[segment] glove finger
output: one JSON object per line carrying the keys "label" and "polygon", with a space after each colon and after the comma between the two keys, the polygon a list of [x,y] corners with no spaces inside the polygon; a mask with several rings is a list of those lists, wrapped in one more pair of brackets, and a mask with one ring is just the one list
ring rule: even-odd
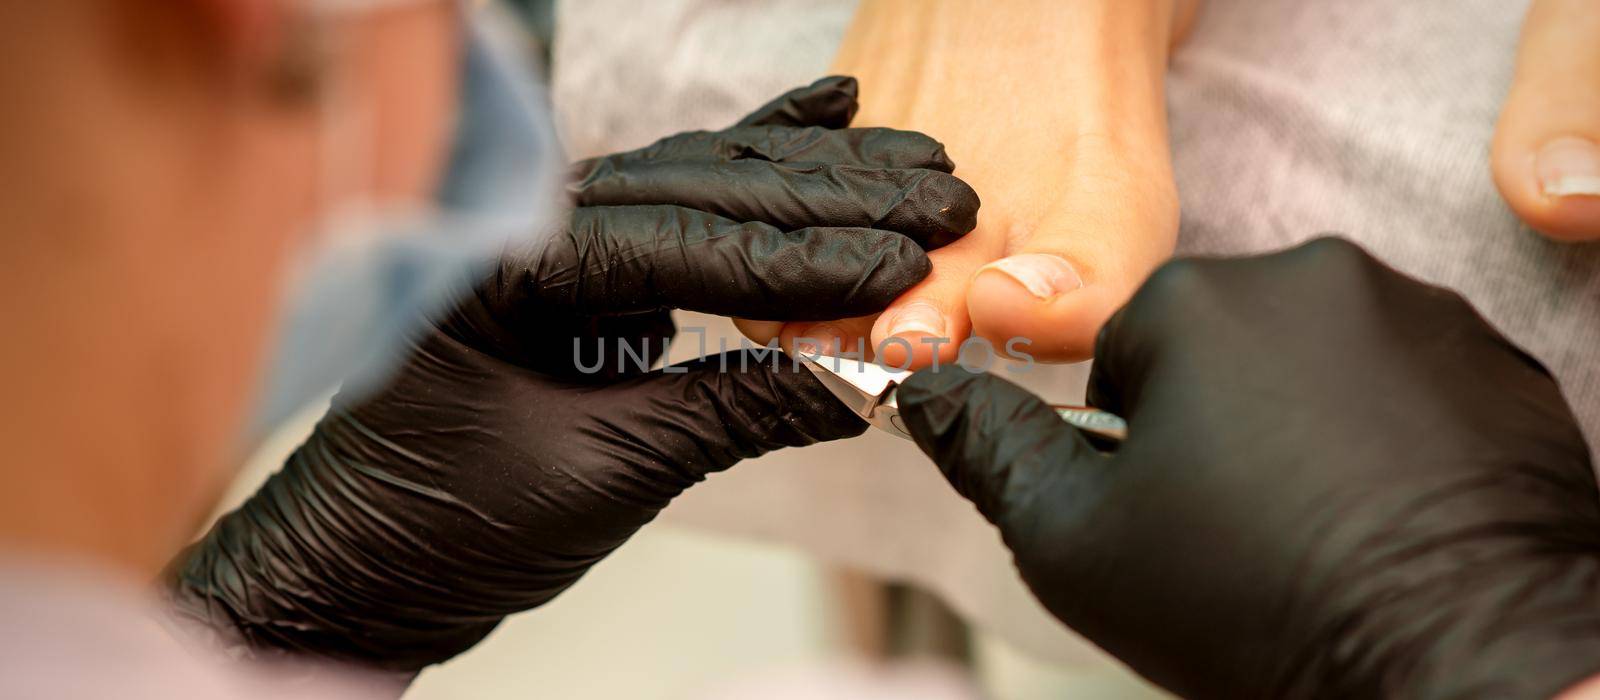
{"label": "glove finger", "polygon": [[1108,457],[1096,451],[1079,431],[1063,421],[1050,406],[1017,385],[987,373],[971,373],[955,365],[918,372],[900,385],[896,395],[900,415],[916,443],[936,463],[952,486],[1003,532],[1010,544],[1030,536],[1020,528],[1036,522],[1037,508],[1059,511],[1097,495]]}
{"label": "glove finger", "polygon": [[794,89],[761,106],[739,121],[735,126],[777,125],[782,126],[817,126],[834,129],[847,127],[858,109],[858,84],[855,78],[847,76],[826,76],[807,86]]}
{"label": "glove finger", "polygon": [[806,228],[788,232],[758,222],[740,223],[704,212],[677,206],[638,206],[630,207],[585,207],[574,210],[569,230],[547,242],[542,250],[503,257],[499,276],[490,282],[500,304],[519,305],[527,300],[582,314],[618,314],[672,308],[766,320],[810,320],[865,314],[879,309],[927,275],[931,268],[925,253],[911,239],[888,231],[860,228]]}
{"label": "glove finger", "polygon": [[709,161],[758,160],[789,163],[818,163],[880,168],[927,169],[950,173],[955,167],[939,141],[919,132],[885,128],[829,129],[817,127],[754,126],[712,132],[704,131],[686,132],[664,138],[644,148],[582,161],[574,166],[573,172],[578,180],[603,162],[610,160],[613,170],[635,164],[668,160]]}
{"label": "glove finger", "polygon": [[600,389],[585,399],[604,402],[610,425],[629,427],[628,434],[615,436],[630,450],[649,457],[628,461],[669,471],[659,476],[666,482],[698,481],[704,474],[724,469],[740,460],[755,457],[775,449],[855,436],[864,432],[868,425],[841,403],[810,372],[776,349],[748,349],[707,356]]}
{"label": "glove finger", "polygon": [[868,169],[855,166],[819,165],[788,165],[751,160],[721,163],[669,161],[635,164],[617,169],[603,162],[571,189],[577,206],[612,205],[675,204],[714,213],[738,221],[760,221],[787,229],[809,226],[842,226],[884,229],[910,236],[928,249],[953,241],[976,226],[979,196],[956,176],[932,170]]}

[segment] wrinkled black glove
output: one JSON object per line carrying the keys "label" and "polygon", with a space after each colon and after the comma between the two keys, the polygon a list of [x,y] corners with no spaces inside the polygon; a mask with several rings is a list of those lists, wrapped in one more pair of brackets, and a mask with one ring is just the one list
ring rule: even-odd
{"label": "wrinkled black glove", "polygon": [[1002,379],[959,371],[919,372],[899,389],[899,408],[917,442],[1002,534],[1026,583],[1053,614],[1161,686],[1191,698],[1545,698],[1600,670],[1600,510],[1587,446],[1555,382],[1542,366],[1495,331],[1458,295],[1400,275],[1345,241],[1327,239],[1256,259],[1177,261],[1159,270],[1102,331],[1091,381],[1090,402],[1128,417],[1130,438],[1114,455],[1098,452],[1038,399]]}
{"label": "wrinkled black glove", "polygon": [[870,227],[902,233],[931,249],[948,243],[975,227],[978,199],[970,187],[950,174],[955,167],[939,142],[921,133],[883,128],[844,128],[856,110],[856,84],[853,78],[826,78],[757,110],[733,127],[715,132],[689,132],[665,138],[643,149],[583,161],[574,166],[575,183],[568,189],[579,206],[675,203],[687,202],[734,220],[764,222],[784,229],[821,225]]}
{"label": "wrinkled black glove", "polygon": [[[958,234],[974,222],[977,196],[945,172],[952,168],[937,141],[909,132],[838,130],[855,110],[855,81],[836,77],[788,94],[758,113],[750,126],[668,139],[646,150],[587,163],[568,228],[538,246],[506,253],[493,277],[420,341],[390,385],[359,403],[339,397],[311,436],[247,504],[222,519],[172,571],[171,594],[180,615],[219,631],[243,653],[307,653],[405,673],[448,658],[476,643],[506,615],[540,605],[571,585],[680,493],[709,474],[774,449],[857,435],[866,427],[803,370],[778,353],[733,352],[648,373],[615,346],[618,339],[654,358],[673,329],[665,309],[676,308],[768,319],[804,319],[868,313],[882,308],[930,270],[921,244]],[[906,234],[858,225],[905,225]]]}

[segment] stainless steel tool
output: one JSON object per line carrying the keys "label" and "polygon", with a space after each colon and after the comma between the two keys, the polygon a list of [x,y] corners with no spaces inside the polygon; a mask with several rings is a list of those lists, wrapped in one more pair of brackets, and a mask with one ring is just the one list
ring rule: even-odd
{"label": "stainless steel tool", "polygon": [[[801,354],[800,360],[828,389],[854,412],[872,425],[906,439],[912,438],[900,417],[895,396],[899,384],[910,376],[911,372],[891,370],[875,363],[830,356]],[[1063,420],[1085,432],[1097,446],[1103,449],[1113,448],[1127,437],[1127,425],[1121,417],[1092,407],[1059,405],[1051,405]]]}

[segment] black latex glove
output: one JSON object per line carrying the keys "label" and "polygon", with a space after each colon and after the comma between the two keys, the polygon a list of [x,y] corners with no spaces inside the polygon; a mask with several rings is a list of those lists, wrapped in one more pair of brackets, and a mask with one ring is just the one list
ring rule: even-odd
{"label": "black latex glove", "polygon": [[1034,396],[999,378],[950,370],[917,373],[898,392],[899,408],[917,442],[1002,534],[1026,583],[1053,614],[1161,686],[1192,698],[1544,698],[1600,670],[1600,509],[1588,449],[1555,382],[1544,368],[1485,323],[1460,296],[1398,274],[1346,241],[1324,239],[1278,254],[1246,259],[1177,261],[1159,270],[1102,331],[1091,381],[1090,402],[1128,417],[1131,438],[1112,456],[1098,452]]}
{"label": "black latex glove", "polygon": [[[405,673],[448,658],[480,640],[507,614],[537,606],[563,591],[685,489],[714,472],[774,449],[857,435],[866,427],[811,376],[782,355],[738,351],[650,373],[628,363],[611,340],[600,363],[593,340],[624,339],[635,352],[671,334],[669,307],[778,320],[864,314],[880,309],[928,273],[928,259],[914,238],[887,230],[858,227],[869,204],[899,191],[907,222],[942,220],[970,228],[978,201],[972,191],[942,172],[897,169],[902,166],[950,167],[936,141],[905,132],[847,132],[792,126],[753,126],[662,142],[679,157],[618,156],[600,161],[587,181],[649,182],[653,198],[616,188],[630,206],[610,206],[585,185],[569,227],[543,244],[505,254],[495,275],[416,346],[396,378],[378,394],[359,403],[340,398],[286,466],[240,509],[224,517],[174,570],[172,594],[180,614],[205,624],[248,653],[276,650],[314,654]],[[756,115],[842,126],[855,109],[854,80],[836,78],[790,93]],[[743,140],[753,130],[840,147],[805,152],[819,170],[692,146]],[[960,232],[929,225],[909,233],[923,240]],[[826,169],[847,167],[868,175],[858,181],[838,179]],[[797,152],[765,151],[775,161]]]}
{"label": "black latex glove", "polygon": [[587,160],[574,165],[575,183],[568,189],[579,206],[693,202],[696,207],[739,221],[762,221],[785,229],[819,225],[872,227],[900,232],[930,248],[945,245],[976,225],[977,195],[964,183],[950,174],[955,167],[939,142],[922,133],[884,128],[844,128],[856,111],[855,79],[831,76],[762,107],[731,128],[713,132],[690,132],[668,137],[639,150]]}

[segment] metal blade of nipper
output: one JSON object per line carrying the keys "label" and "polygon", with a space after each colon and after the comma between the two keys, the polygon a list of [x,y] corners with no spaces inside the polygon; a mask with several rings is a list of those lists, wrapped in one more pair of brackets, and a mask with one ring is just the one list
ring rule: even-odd
{"label": "metal blade of nipper", "polygon": [[[801,361],[841,402],[871,425],[906,439],[912,438],[900,417],[895,395],[899,383],[910,376],[912,372],[887,369],[876,363],[838,357],[801,355]],[[1125,439],[1127,434],[1126,422],[1119,416],[1091,407],[1059,405],[1051,406],[1065,422],[1080,429],[1099,449],[1113,449]]]}

